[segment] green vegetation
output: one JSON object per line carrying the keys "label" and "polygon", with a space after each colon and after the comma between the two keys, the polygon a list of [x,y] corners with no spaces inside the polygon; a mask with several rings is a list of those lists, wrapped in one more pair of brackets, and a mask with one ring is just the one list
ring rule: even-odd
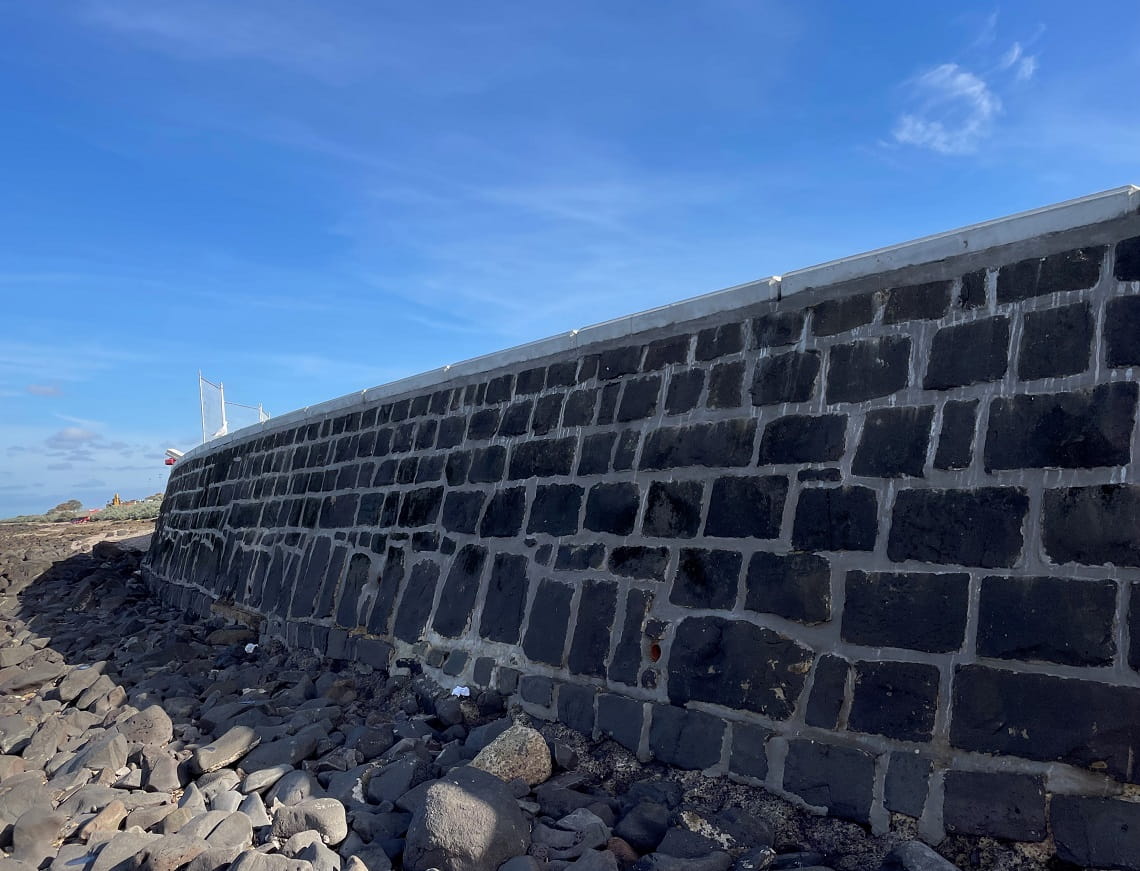
{"label": "green vegetation", "polygon": [[69,500],[41,515],[21,515],[0,519],[0,523],[7,524],[56,522],[66,522],[85,517],[91,522],[126,520],[151,520],[157,518],[164,494],[157,493],[143,500],[106,508],[90,513],[83,511],[79,500]]}

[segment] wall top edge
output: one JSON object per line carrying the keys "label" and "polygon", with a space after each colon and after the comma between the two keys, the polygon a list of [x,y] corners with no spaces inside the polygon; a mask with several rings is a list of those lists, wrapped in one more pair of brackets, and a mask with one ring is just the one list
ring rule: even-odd
{"label": "wall top edge", "polygon": [[183,462],[227,445],[359,405],[401,395],[438,384],[446,380],[477,375],[508,366],[671,325],[821,287],[1025,241],[1037,237],[1115,220],[1140,211],[1140,186],[1126,185],[1110,190],[936,234],[712,292],[466,360],[302,408],[244,428],[194,448],[185,454]]}

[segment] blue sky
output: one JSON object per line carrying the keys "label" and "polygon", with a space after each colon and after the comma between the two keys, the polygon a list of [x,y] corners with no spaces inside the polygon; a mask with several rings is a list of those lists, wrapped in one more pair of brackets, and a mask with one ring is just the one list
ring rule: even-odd
{"label": "blue sky", "polygon": [[226,383],[228,397],[280,413],[457,360],[756,278],[1140,180],[1140,132],[1134,88],[1140,77],[1140,18],[1133,3],[932,4],[864,2],[563,2],[419,3],[249,0],[76,0],[67,4],[0,0],[0,168],[4,205],[0,212],[0,515],[44,510],[73,495],[89,505],[154,493],[166,484],[161,450],[200,440],[196,370]]}

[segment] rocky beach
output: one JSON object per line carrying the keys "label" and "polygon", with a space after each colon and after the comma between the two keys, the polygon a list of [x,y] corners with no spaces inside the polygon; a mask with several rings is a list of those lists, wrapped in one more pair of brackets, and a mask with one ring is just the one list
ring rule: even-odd
{"label": "rocky beach", "polygon": [[387,871],[496,871],[758,871],[796,868],[843,871],[950,871],[954,869],[1072,869],[1051,855],[1050,844],[1020,845],[954,835],[934,849],[916,840],[915,821],[896,815],[889,833],[879,836],[854,823],[812,815],[760,789],[638,760],[624,748],[509,709],[495,690],[461,696],[445,693],[403,660],[389,672],[363,662],[330,661],[264,641],[254,616],[218,606],[208,620],[188,618],[151,598],[138,571],[152,524],[127,522],[88,527],[63,524],[5,524],[0,532],[0,871],[178,871]]}

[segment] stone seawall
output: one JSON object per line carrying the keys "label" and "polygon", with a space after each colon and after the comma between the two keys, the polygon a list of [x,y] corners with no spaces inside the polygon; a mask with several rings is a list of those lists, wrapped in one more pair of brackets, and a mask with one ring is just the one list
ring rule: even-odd
{"label": "stone seawall", "polygon": [[1134,187],[1104,196],[1089,220],[1088,200],[976,228],[681,304],[569,342],[541,343],[277,420],[192,452],[173,471],[146,570],[160,594],[194,611],[220,600],[265,616],[267,632],[333,657],[387,665],[414,656],[441,683],[495,687],[534,714],[607,735],[645,757],[745,780],[881,830],[891,812],[917,817],[924,837],[936,842],[947,830],[1035,842],[1054,836],[1062,856],[1083,864],[1125,863],[1119,838],[1140,825],[1140,646],[1140,487],[1135,470],[1140,330],[1140,200]]}

